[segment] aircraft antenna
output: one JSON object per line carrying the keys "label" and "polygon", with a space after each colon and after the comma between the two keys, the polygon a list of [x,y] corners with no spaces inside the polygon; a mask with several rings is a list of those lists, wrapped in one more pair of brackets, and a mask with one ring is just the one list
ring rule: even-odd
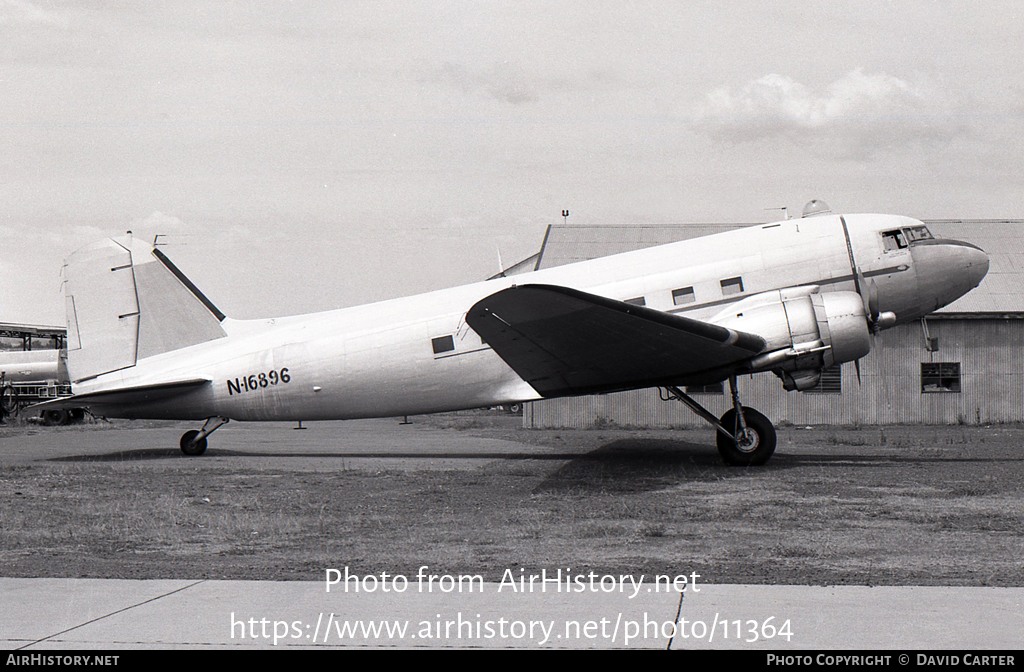
{"label": "aircraft antenna", "polygon": [[500,246],[496,240],[495,247],[498,259],[498,263],[499,271],[497,277],[505,277],[505,268],[501,256],[500,250]]}
{"label": "aircraft antenna", "polygon": [[567,218],[570,214],[568,209],[563,209],[562,212],[563,220],[563,224],[567,226]]}
{"label": "aircraft antenna", "polygon": [[764,211],[768,211],[781,210],[784,216],[784,220],[789,220],[788,210],[788,206],[781,206],[783,207],[765,208]]}

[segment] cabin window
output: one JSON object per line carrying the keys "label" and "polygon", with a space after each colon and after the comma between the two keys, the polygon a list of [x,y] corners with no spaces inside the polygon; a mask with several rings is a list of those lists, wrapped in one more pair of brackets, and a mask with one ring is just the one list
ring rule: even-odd
{"label": "cabin window", "polygon": [[679,289],[672,290],[672,296],[674,305],[682,305],[695,302],[695,294],[692,286]]}
{"label": "cabin window", "polygon": [[705,385],[694,385],[685,387],[685,392],[691,395],[695,394],[718,395],[724,395],[723,382],[716,383]]}
{"label": "cabin window", "polygon": [[432,346],[434,354],[440,354],[452,351],[455,349],[454,340],[452,335],[441,336],[443,337],[432,338]]}
{"label": "cabin window", "polygon": [[732,278],[724,279],[720,281],[723,295],[729,295],[742,293],[744,290],[741,276]]}
{"label": "cabin window", "polygon": [[953,363],[921,363],[921,393],[959,393],[961,390],[960,365],[957,361]]}
{"label": "cabin window", "polygon": [[835,365],[826,367],[821,370],[818,384],[804,391],[810,393],[839,394],[842,392],[841,377],[841,365]]}
{"label": "cabin window", "polygon": [[637,297],[625,300],[625,303],[638,306],[645,306],[645,300],[643,296]]}
{"label": "cabin window", "polygon": [[883,239],[883,248],[885,252],[893,251],[909,247],[904,234],[901,230],[894,231],[884,232],[881,234]]}

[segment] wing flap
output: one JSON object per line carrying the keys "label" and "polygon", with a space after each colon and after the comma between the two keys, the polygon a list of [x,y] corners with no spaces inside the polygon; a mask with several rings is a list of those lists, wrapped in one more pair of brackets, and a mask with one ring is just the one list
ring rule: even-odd
{"label": "wing flap", "polygon": [[555,285],[522,285],[502,290],[477,302],[467,313],[466,321],[513,370],[545,397],[596,393],[673,384],[741,362],[762,351],[766,344],[759,336]]}

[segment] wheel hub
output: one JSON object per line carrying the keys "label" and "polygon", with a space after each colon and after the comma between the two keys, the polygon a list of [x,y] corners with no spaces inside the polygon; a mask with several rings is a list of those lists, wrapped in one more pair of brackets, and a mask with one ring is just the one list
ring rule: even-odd
{"label": "wheel hub", "polygon": [[742,430],[736,437],[737,446],[740,451],[746,453],[750,453],[756,451],[760,443],[760,438],[759,433],[748,427]]}

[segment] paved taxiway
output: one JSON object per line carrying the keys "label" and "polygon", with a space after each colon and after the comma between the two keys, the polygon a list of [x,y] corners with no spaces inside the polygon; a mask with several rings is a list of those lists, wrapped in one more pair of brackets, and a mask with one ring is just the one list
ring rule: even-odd
{"label": "paved taxiway", "polygon": [[[147,468],[191,468],[200,462],[207,470],[234,463],[256,470],[273,467],[310,471],[345,468],[383,468],[403,470],[451,468],[470,469],[497,459],[560,459],[550,448],[500,439],[480,438],[468,433],[444,431],[421,421],[401,425],[401,419],[383,419],[306,423],[301,431],[292,423],[229,423],[209,437],[210,449],[198,460],[182,458],[178,445],[181,434],[202,424],[185,422],[118,421],[112,426],[35,428],[0,435],[0,466],[73,463],[145,464]],[[507,421],[518,423],[518,418],[507,417]]]}
{"label": "paved taxiway", "polygon": [[[682,649],[1019,649],[1023,642],[1024,588],[999,588],[713,585],[679,594],[640,591],[633,599],[627,594],[514,593],[491,582],[474,593],[418,594],[413,583],[404,594],[326,592],[324,582],[286,582],[64,579],[6,579],[0,579],[3,613],[0,623],[0,647],[13,650],[68,649],[250,647],[442,647],[667,648]],[[396,630],[368,634],[362,629],[373,623],[405,624],[404,637]],[[756,642],[751,630],[751,622],[758,623]]]}

